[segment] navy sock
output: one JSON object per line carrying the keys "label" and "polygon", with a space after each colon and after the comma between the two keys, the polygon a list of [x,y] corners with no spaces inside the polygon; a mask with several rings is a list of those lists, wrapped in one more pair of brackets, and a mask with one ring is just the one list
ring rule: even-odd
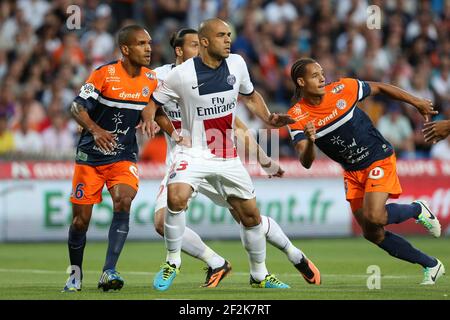
{"label": "navy sock", "polygon": [[391,203],[386,205],[386,208],[388,216],[388,220],[387,224],[397,224],[402,222],[411,218],[417,218],[421,211],[421,206],[417,203],[405,204],[401,204]]}
{"label": "navy sock", "polygon": [[405,239],[395,234],[385,230],[385,238],[378,246],[389,253],[391,256],[413,263],[417,263],[424,267],[434,267],[438,261],[436,259],[427,255],[419,250],[415,248]]}
{"label": "navy sock", "polygon": [[109,241],[105,264],[103,270],[104,271],[108,269],[115,269],[118,259],[126,240],[128,234],[129,228],[129,212],[114,212],[109,232],[108,239]]}
{"label": "navy sock", "polygon": [[[69,229],[68,244],[69,253],[70,261],[71,265],[79,267],[80,271],[80,279],[82,279],[82,266],[84,250],[86,242],[86,234],[87,230],[80,231],[75,229],[75,228],[72,224]],[[73,269],[71,273],[75,272]]]}

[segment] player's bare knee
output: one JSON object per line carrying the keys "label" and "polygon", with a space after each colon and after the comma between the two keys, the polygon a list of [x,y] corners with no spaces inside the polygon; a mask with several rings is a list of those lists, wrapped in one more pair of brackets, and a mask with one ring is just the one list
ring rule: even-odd
{"label": "player's bare knee", "polygon": [[261,220],[259,215],[246,215],[240,217],[241,222],[244,227],[253,227],[261,223]]}
{"label": "player's bare knee", "polygon": [[72,220],[72,226],[78,231],[87,231],[89,225],[89,221],[85,219],[84,219],[80,216],[74,216]]}
{"label": "player's bare knee", "polygon": [[385,209],[372,209],[368,208],[370,209],[364,209],[363,214],[365,222],[366,221],[371,224],[379,226],[385,226],[387,222],[387,218]]}
{"label": "player's bare knee", "polygon": [[381,228],[379,229],[363,230],[363,232],[364,238],[371,242],[375,244],[378,244],[382,242],[384,238],[384,230]]}
{"label": "player's bare knee", "polygon": [[129,196],[123,196],[115,199],[113,199],[113,204],[115,213],[116,212],[130,212],[131,205],[133,198]]}
{"label": "player's bare knee", "polygon": [[168,197],[168,202],[167,200],[168,207],[171,211],[176,212],[182,211],[183,210],[187,207],[188,199],[183,194],[175,193],[171,193]]}

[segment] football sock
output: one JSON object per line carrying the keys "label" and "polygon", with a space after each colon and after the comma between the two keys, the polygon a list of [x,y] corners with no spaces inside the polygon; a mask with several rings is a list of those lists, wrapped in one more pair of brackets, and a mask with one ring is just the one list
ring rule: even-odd
{"label": "football sock", "polygon": [[252,227],[244,227],[241,222],[240,234],[242,243],[248,254],[250,263],[250,273],[253,278],[257,281],[261,281],[265,279],[266,275],[269,274],[265,264],[266,252],[266,241],[264,233],[262,227],[262,223]]}
{"label": "football sock", "polygon": [[286,253],[289,260],[294,264],[300,263],[303,258],[303,254],[301,250],[295,247],[282,230],[276,221],[271,218],[267,216],[261,215],[263,231],[266,236],[267,241],[274,246],[279,249]]}
{"label": "football sock", "polygon": [[389,253],[391,256],[413,263],[417,263],[424,267],[434,267],[437,263],[436,259],[427,255],[423,253],[419,250],[415,248],[405,239],[395,234],[385,230],[385,238],[378,246]]}
{"label": "football sock", "polygon": [[115,269],[118,259],[127,238],[128,233],[129,229],[129,218],[130,216],[128,212],[114,212],[108,236],[108,246],[105,264],[103,268],[103,271],[110,269]]}
{"label": "football sock", "polygon": [[414,217],[416,220],[421,212],[421,207],[419,203],[403,204],[391,203],[386,205],[387,215],[388,213],[388,219],[387,224],[397,224]]}
{"label": "football sock", "polygon": [[[87,230],[78,230],[72,225],[70,225],[68,239],[68,246],[69,252],[70,264],[79,268],[80,275],[80,279],[82,279],[82,266],[84,250],[86,242],[86,236]],[[72,273],[77,272],[74,267],[72,267]]]}
{"label": "football sock", "polygon": [[165,242],[167,250],[167,255],[166,260],[170,264],[175,265],[178,269],[181,264],[181,252],[183,237],[185,230],[186,223],[185,218],[185,209],[178,212],[175,212],[167,208],[165,219],[164,228],[164,234]]}
{"label": "football sock", "polygon": [[182,246],[181,250],[191,256],[200,259],[206,263],[213,269],[223,266],[225,262],[225,260],[205,244],[197,233],[188,227],[185,227],[185,231],[182,240]]}

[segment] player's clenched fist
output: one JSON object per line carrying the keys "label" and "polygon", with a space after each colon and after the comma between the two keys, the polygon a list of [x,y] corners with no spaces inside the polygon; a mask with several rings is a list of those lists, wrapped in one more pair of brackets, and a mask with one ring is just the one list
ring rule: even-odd
{"label": "player's clenched fist", "polygon": [[316,130],[314,125],[311,121],[307,123],[304,129],[305,136],[312,142],[315,142],[316,136]]}

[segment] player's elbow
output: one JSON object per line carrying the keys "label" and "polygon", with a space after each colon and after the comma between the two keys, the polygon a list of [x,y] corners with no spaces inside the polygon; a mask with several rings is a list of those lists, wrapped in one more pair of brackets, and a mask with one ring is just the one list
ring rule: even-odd
{"label": "player's elbow", "polygon": [[383,85],[385,84],[378,82],[368,81],[367,83],[369,84],[370,88],[370,94],[371,96],[379,94],[381,91],[382,93]]}

